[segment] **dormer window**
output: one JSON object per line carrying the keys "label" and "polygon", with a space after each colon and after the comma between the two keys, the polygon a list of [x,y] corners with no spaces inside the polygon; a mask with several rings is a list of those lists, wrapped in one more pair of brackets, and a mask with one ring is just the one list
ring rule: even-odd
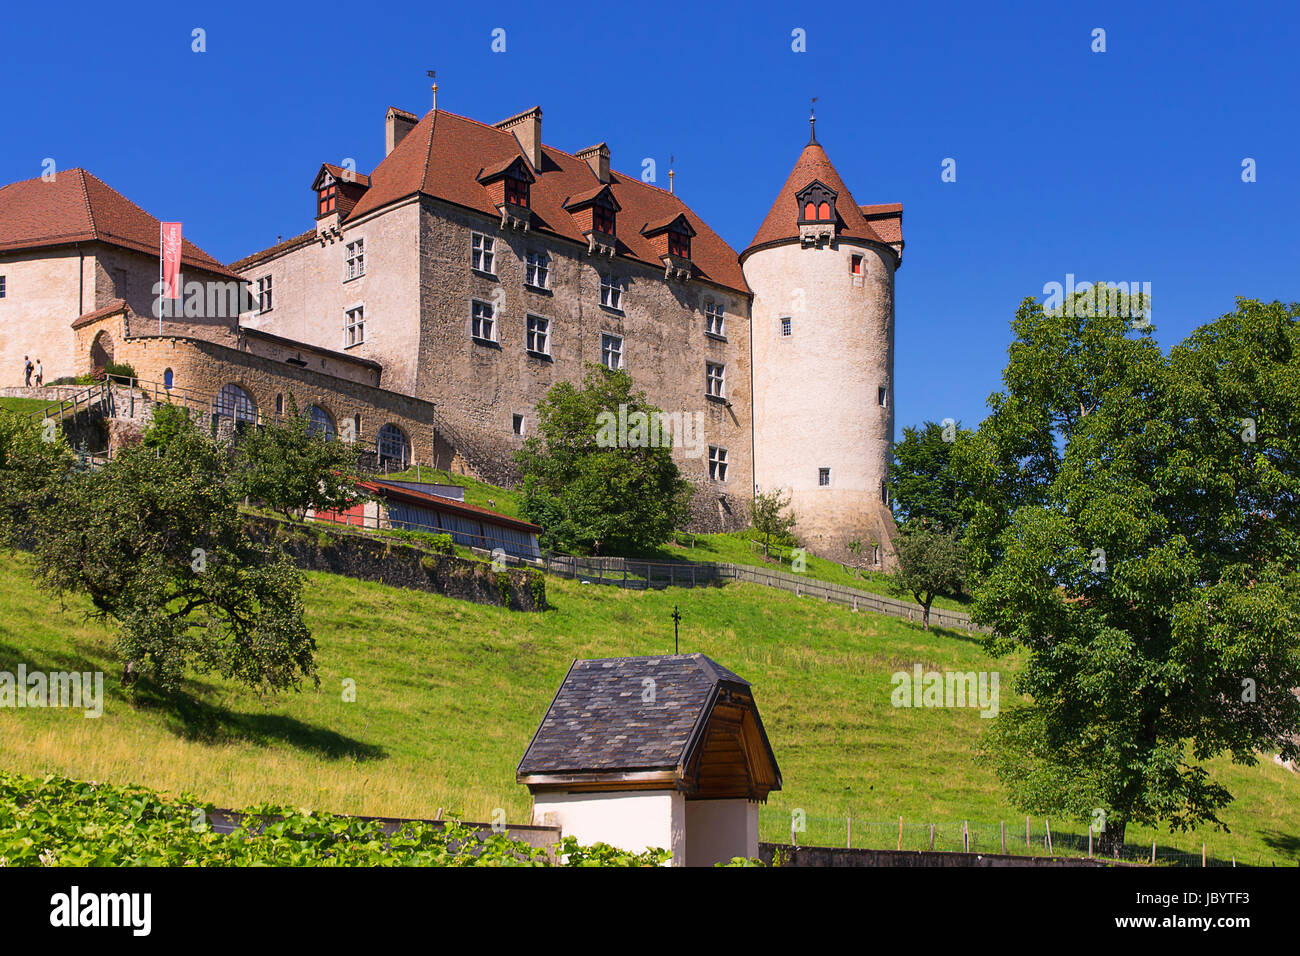
{"label": "dormer window", "polygon": [[836,192],[818,180],[814,180],[796,195],[800,211],[800,223],[817,223],[834,222],[836,217],[835,208]]}
{"label": "dormer window", "polygon": [[593,208],[593,227],[595,231],[611,236],[616,235],[616,219],[614,210],[596,204]]}
{"label": "dormer window", "polygon": [[528,181],[514,176],[507,176],[505,180],[505,203],[527,208],[530,206],[530,189]]}
{"label": "dormer window", "polygon": [[326,174],[318,191],[318,218],[331,214],[336,210],[337,202],[337,185],[332,176]]}
{"label": "dormer window", "polygon": [[588,239],[589,253],[612,257],[616,252],[616,217],[621,208],[608,184],[603,184],[568,198],[563,206],[572,217],[579,230]]}
{"label": "dormer window", "polygon": [[691,241],[696,232],[684,214],[679,213],[665,220],[649,223],[640,232],[649,242],[653,251],[665,265],[665,279],[687,280],[692,276]]}

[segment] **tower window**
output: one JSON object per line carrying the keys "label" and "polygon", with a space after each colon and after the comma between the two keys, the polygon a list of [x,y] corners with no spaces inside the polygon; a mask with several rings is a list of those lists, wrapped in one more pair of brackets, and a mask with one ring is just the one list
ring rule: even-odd
{"label": "tower window", "polygon": [[709,397],[718,398],[724,398],[724,387],[725,365],[718,363],[706,362],[706,393]]}
{"label": "tower window", "polygon": [[475,339],[488,342],[495,341],[495,311],[491,303],[473,299],[471,307],[471,336]]}
{"label": "tower window", "polygon": [[864,275],[864,259],[862,255],[854,253],[851,257],[851,274],[860,277]]}
{"label": "tower window", "polygon": [[884,386],[880,386],[878,389],[878,403],[880,407],[887,407],[888,389]]}
{"label": "tower window", "polygon": [[6,280],[5,276],[0,275],[0,298],[4,298],[6,295]]}
{"label": "tower window", "polygon": [[831,469],[828,467],[823,467],[818,469],[818,484],[823,487],[830,486],[831,482]]}
{"label": "tower window", "polygon": [[727,449],[709,445],[709,457],[708,462],[710,479],[716,481],[726,481],[727,469]]}
{"label": "tower window", "polygon": [[608,334],[601,334],[601,364],[612,370],[622,369],[623,365],[623,339],[619,336]]}
{"label": "tower window", "polygon": [[780,319],[781,325],[781,333],[782,337],[790,337],[792,334],[792,319],[788,317],[784,317]]}
{"label": "tower window", "polygon": [[835,217],[836,192],[819,180],[814,180],[796,195],[797,208],[801,213],[800,222],[809,223],[834,221]]}
{"label": "tower window", "polygon": [[512,416],[512,429],[514,434],[522,437],[524,434],[524,414],[514,413]]}
{"label": "tower window", "polygon": [[471,233],[471,268],[477,271],[494,275],[494,238],[480,233]]}

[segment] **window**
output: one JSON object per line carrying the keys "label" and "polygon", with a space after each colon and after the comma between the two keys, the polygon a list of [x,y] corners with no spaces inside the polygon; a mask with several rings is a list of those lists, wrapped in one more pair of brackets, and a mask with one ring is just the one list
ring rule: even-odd
{"label": "window", "polygon": [[720,398],[724,397],[724,385],[725,365],[717,363],[706,362],[706,394],[711,397]]}
{"label": "window", "polygon": [[6,280],[5,276],[0,276],[0,298],[4,298],[6,295]]}
{"label": "window", "polygon": [[609,274],[602,274],[600,278],[600,302],[602,306],[621,311],[623,290],[619,281]]}
{"label": "window", "polygon": [[396,425],[389,423],[381,427],[376,438],[376,450],[380,463],[390,462],[405,467],[411,460],[411,448],[409,440],[403,431]]}
{"label": "window", "polygon": [[345,347],[351,347],[364,342],[364,307],[359,306],[345,311],[345,328],[344,343]]}
{"label": "window", "polygon": [[888,391],[886,387],[880,386],[878,389],[878,403],[880,407],[886,407],[887,403]]}
{"label": "window", "polygon": [[471,338],[487,341],[495,341],[495,317],[494,308],[491,303],[473,299],[471,311]]}
{"label": "window", "polygon": [[619,336],[603,333],[601,339],[601,363],[609,369],[619,369],[623,367],[623,339]]}
{"label": "window", "polygon": [[525,263],[526,265],[525,284],[540,289],[548,289],[549,279],[549,255],[544,252],[528,251],[526,255]]}
{"label": "window", "polygon": [[675,256],[686,259],[690,259],[691,252],[690,248],[691,242],[689,234],[682,232],[670,231],[668,238],[668,248],[669,254]]}
{"label": "window", "polygon": [[781,333],[782,337],[790,337],[792,334],[792,319],[788,317],[784,317],[780,319],[781,325]]}
{"label": "window", "polygon": [[545,355],[549,353],[549,320],[538,316],[528,315],[526,321],[526,348],[528,352]]}
{"label": "window", "polygon": [[284,408],[283,393],[277,393],[275,403],[275,412],[277,416],[282,416]]}
{"label": "window", "polygon": [[273,306],[273,282],[271,274],[257,280],[257,291],[258,313],[264,313],[272,310]]}
{"label": "window", "polygon": [[346,280],[354,279],[364,274],[365,268],[364,239],[357,239],[356,241],[346,244],[345,250],[346,254]]}
{"label": "window", "polygon": [[513,433],[518,436],[524,436],[524,415],[515,412],[512,417],[512,425]]}
{"label": "window", "polygon": [[507,176],[505,180],[505,202],[511,204],[527,208],[529,204],[529,184],[526,180],[512,176]]}
{"label": "window", "polygon": [[164,387],[169,390],[173,388],[174,380],[174,371],[170,368],[166,368],[164,372]]}
{"label": "window", "polygon": [[716,481],[725,481],[727,472],[727,449],[710,445],[708,462],[710,479]]}
{"label": "window", "polygon": [[238,423],[257,423],[257,407],[251,396],[240,386],[232,383],[221,387],[213,407],[214,417],[232,419]]}
{"label": "window", "polygon": [[829,486],[831,482],[831,469],[828,467],[823,467],[818,469],[818,485],[824,487]]}
{"label": "window", "polygon": [[320,435],[327,441],[331,441],[335,438],[336,430],[333,420],[327,411],[316,405],[308,405],[303,414],[308,422],[308,433],[314,435]]}
{"label": "window", "polygon": [[318,219],[336,210],[337,187],[334,179],[327,174],[318,193]]}
{"label": "window", "polygon": [[616,223],[614,210],[605,207],[597,204],[593,209],[593,227],[595,231],[611,236],[616,235]]}
{"label": "window", "polygon": [[706,333],[720,337],[724,337],[724,310],[723,306],[710,300],[706,300],[704,307],[706,319]]}
{"label": "window", "polygon": [[471,233],[471,266],[474,270],[494,275],[494,238],[478,233]]}
{"label": "window", "polygon": [[851,267],[851,275],[859,277],[864,276],[864,259],[862,255],[858,254],[853,254],[850,261]]}
{"label": "window", "polygon": [[873,564],[878,566],[880,563],[880,545],[876,543],[873,547]]}

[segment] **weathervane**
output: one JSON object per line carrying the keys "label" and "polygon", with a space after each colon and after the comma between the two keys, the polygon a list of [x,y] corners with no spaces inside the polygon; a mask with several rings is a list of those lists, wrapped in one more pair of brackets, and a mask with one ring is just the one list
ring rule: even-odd
{"label": "weathervane", "polygon": [[810,138],[809,145],[817,144],[815,133],[815,104],[818,98],[815,96],[811,98],[810,113]]}
{"label": "weathervane", "polygon": [[674,654],[679,653],[678,646],[678,627],[679,623],[682,618],[678,610],[678,606],[674,604],[674,608],[672,616],[674,623]]}
{"label": "weathervane", "polygon": [[675,160],[674,156],[670,155],[669,184],[669,190],[670,194],[674,194],[674,179],[675,173],[673,167]]}

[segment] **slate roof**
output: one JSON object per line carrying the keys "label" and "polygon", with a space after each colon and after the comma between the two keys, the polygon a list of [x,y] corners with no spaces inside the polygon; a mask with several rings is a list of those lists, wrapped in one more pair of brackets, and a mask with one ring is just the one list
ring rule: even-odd
{"label": "slate roof", "polygon": [[[575,660],[519,765],[519,776],[593,772],[621,772],[673,770],[686,764],[691,746],[706,721],[717,686],[726,682],[748,690],[749,682],[703,655],[695,654]],[[647,677],[655,682],[653,703],[643,701]]]}
{"label": "slate roof", "polygon": [[[52,181],[36,178],[10,184],[0,189],[0,251],[37,249],[81,242],[98,241],[154,256],[159,255],[160,221],[84,169],[59,170]],[[182,264],[216,274],[234,276],[228,269],[186,238],[182,238]]]}
{"label": "slate roof", "polygon": [[819,180],[837,193],[835,207],[839,221],[838,236],[884,243],[901,242],[901,204],[859,207],[821,145],[813,140],[805,147],[759,229],[741,257],[756,247],[799,238],[797,194],[814,180]]}

